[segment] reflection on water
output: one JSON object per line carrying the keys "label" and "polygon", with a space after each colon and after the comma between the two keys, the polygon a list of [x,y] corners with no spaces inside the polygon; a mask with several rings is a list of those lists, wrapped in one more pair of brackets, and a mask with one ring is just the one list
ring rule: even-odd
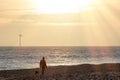
{"label": "reflection on water", "polygon": [[87,63],[92,64],[109,63],[119,63],[120,59],[120,47],[20,47],[22,48],[14,47],[1,47],[0,50],[0,70],[13,69],[17,69],[30,68],[34,68],[39,67],[39,61],[43,55],[44,57],[45,55],[48,64],[49,66],[54,65],[72,65],[83,64]]}

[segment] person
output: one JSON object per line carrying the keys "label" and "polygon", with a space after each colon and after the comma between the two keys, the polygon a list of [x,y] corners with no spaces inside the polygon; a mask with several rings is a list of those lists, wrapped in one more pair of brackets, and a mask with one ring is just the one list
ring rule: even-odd
{"label": "person", "polygon": [[45,58],[43,57],[41,61],[40,62],[40,68],[42,72],[42,75],[44,75],[45,70],[47,67]]}

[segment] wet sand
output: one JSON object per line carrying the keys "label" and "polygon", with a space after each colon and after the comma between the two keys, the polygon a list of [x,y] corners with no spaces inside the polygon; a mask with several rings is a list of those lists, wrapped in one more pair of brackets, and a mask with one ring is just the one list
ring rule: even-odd
{"label": "wet sand", "polygon": [[0,80],[120,80],[120,64],[116,63],[115,64],[111,63],[112,64],[108,63],[110,64],[101,64],[97,65],[93,64],[85,64],[73,66],[49,66],[46,71],[44,75],[41,75],[41,73],[38,68],[33,69],[29,69],[15,70],[6,70],[0,71]]}

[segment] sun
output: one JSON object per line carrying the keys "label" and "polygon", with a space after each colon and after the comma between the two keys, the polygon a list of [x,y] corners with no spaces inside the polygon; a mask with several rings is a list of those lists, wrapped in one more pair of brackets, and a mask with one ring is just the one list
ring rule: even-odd
{"label": "sun", "polygon": [[38,13],[42,13],[47,14],[56,13],[60,14],[61,13],[72,13],[84,11],[88,11],[92,9],[92,5],[99,3],[99,0],[31,0],[31,3],[35,9],[35,12]]}

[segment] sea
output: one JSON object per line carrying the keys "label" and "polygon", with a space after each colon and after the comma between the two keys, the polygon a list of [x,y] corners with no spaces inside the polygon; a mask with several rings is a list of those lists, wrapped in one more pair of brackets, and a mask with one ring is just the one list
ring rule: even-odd
{"label": "sea", "polygon": [[65,46],[66,47],[47,46],[49,47],[0,47],[0,70],[7,70],[20,69],[24,69],[37,68],[39,67],[39,63],[43,56],[45,57],[47,64],[47,66],[53,66],[68,65],[72,65],[89,64],[95,64],[112,63],[120,63],[120,47],[118,46],[106,47],[97,47],[93,46],[89,47],[85,46],[86,47],[76,46],[72,47],[74,46],[69,47]]}

